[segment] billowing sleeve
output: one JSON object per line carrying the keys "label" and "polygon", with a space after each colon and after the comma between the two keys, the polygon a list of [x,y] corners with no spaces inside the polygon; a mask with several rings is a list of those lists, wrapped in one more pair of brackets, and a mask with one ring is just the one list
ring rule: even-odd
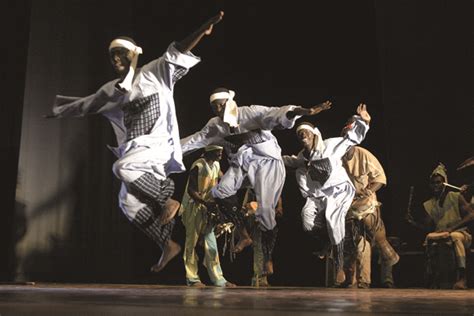
{"label": "billowing sleeve", "polygon": [[264,130],[283,129],[291,129],[294,125],[296,120],[302,116],[295,116],[290,119],[287,116],[287,112],[291,111],[297,106],[291,105],[284,106],[278,107],[270,107],[258,105],[253,105],[249,107],[251,111],[253,117],[259,127]]}
{"label": "billowing sleeve", "polygon": [[351,128],[349,129],[344,137],[329,139],[332,140],[338,139],[340,140],[334,148],[331,155],[337,159],[342,158],[350,147],[360,144],[365,138],[366,134],[369,129],[369,126],[360,116],[356,115],[354,116],[355,120]]}
{"label": "billowing sleeve", "polygon": [[189,154],[190,153],[201,148],[203,148],[209,145],[220,145],[223,143],[223,139],[219,133],[215,122],[215,118],[212,118],[201,130],[185,138],[181,139],[181,144],[183,155]]}
{"label": "billowing sleeve", "polygon": [[149,72],[155,76],[158,81],[162,81],[162,84],[170,88],[172,88],[176,82],[184,76],[190,69],[201,61],[200,57],[196,56],[190,52],[182,53],[176,48],[176,43],[172,42],[168,47],[166,52],[159,58],[142,67],[142,72]]}
{"label": "billowing sleeve", "polygon": [[115,81],[112,81],[101,87],[97,92],[86,97],[81,97],[83,98],[58,95],[56,95],[52,111],[54,117],[79,117],[91,114],[101,113],[112,110],[120,105],[124,95],[115,86]]}

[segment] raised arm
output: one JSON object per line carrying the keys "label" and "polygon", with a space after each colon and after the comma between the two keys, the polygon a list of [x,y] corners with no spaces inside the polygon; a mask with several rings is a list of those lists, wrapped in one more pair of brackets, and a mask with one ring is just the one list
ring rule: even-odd
{"label": "raised arm", "polygon": [[303,115],[315,115],[318,113],[331,107],[331,103],[327,101],[311,108],[304,108],[300,106],[289,105],[278,107],[253,105],[249,107],[249,111],[251,111],[251,116],[253,117],[257,127],[264,130],[283,129],[291,129],[294,125],[296,120],[300,118]]}
{"label": "raised arm", "polygon": [[[352,146],[357,145],[361,143],[365,137],[368,130],[371,119],[370,115],[367,111],[366,105],[361,103],[357,108],[357,115],[352,116],[352,122],[350,126],[346,128],[343,137],[348,146]],[[344,154],[347,150],[347,147],[344,151]]]}
{"label": "raised arm", "polygon": [[213,26],[221,21],[224,15],[224,11],[220,11],[218,14],[211,18],[207,21],[199,28],[194,32],[181,41],[176,44],[176,48],[182,53],[186,53],[193,49],[196,45],[200,42],[204,35],[210,35],[212,32]]}
{"label": "raised arm", "polygon": [[360,104],[357,108],[357,115],[353,115],[350,119],[349,124],[344,127],[342,133],[342,137],[329,139],[332,141],[337,141],[337,145],[334,147],[332,155],[335,157],[339,157],[342,158],[351,147],[360,144],[364,139],[369,128],[369,124],[371,119],[369,114],[366,109],[366,104]]}
{"label": "raised arm", "polygon": [[324,102],[316,105],[309,108],[302,107],[300,106],[293,109],[286,114],[289,119],[291,119],[296,116],[313,116],[325,110],[331,109],[332,103],[333,102],[327,101]]}
{"label": "raised arm", "polygon": [[212,118],[201,130],[180,140],[183,154],[184,155],[188,154],[194,151],[212,144],[221,145],[223,141],[222,137],[219,135],[217,127],[215,123],[216,118]]}
{"label": "raised arm", "polygon": [[57,95],[53,104],[52,113],[44,116],[46,118],[78,117],[85,116],[91,114],[101,113],[112,110],[120,105],[121,101],[124,96],[122,92],[115,87],[115,81],[111,81],[100,88],[97,92],[86,97],[72,97]]}

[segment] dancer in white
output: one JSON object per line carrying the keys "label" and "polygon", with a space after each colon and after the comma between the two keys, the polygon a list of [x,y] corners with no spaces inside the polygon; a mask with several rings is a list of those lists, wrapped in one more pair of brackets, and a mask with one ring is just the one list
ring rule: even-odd
{"label": "dancer in white", "polygon": [[174,223],[174,217],[179,207],[179,202],[171,198],[174,191],[174,182],[168,177],[172,173],[184,172],[185,168],[182,161],[182,155],[173,94],[175,83],[201,60],[189,51],[196,46],[204,36],[211,34],[214,25],[222,19],[223,11],[205,23],[196,31],[180,42],[173,42],[162,56],[137,69],[138,56],[142,51],[131,38],[125,37],[116,38],[110,43],[109,50],[111,63],[119,78],[105,84],[94,94],[81,98],[57,96],[51,117],[69,117],[100,113],[110,121],[116,135],[118,147],[111,148],[118,158],[113,167],[114,174],[123,182],[119,196],[119,204],[127,218],[136,225],[162,249],[162,255],[158,262],[150,268],[153,273],[163,269],[168,262],[180,252],[180,246],[170,239]]}
{"label": "dancer in white", "polygon": [[[309,108],[291,105],[279,107],[272,107],[256,105],[238,107],[234,99],[235,93],[225,88],[218,88],[210,95],[210,105],[216,117],[211,118],[201,130],[181,140],[183,153],[185,154],[212,144],[224,146],[229,159],[229,168],[220,181],[211,191],[212,197],[219,203],[228,198],[232,198],[243,185],[250,187],[254,190],[258,205],[255,216],[260,228],[263,232],[262,239],[272,241],[273,230],[276,224],[275,211],[283,186],[286,174],[284,165],[281,155],[281,148],[271,130],[276,129],[289,129],[293,127],[296,119],[304,115],[313,115],[330,108],[331,103],[327,101]],[[247,238],[242,238],[237,245],[237,252],[242,250],[242,248],[251,244]],[[234,209],[239,209],[237,204]]]}
{"label": "dancer in white", "polygon": [[357,108],[357,114],[354,118],[344,137],[331,138],[323,140],[320,131],[309,122],[301,122],[296,129],[296,134],[303,148],[297,156],[283,156],[286,167],[296,168],[296,177],[302,196],[307,200],[301,212],[304,231],[313,233],[324,240],[328,237],[332,245],[336,246],[337,255],[335,261],[337,270],[342,269],[343,249],[343,241],[345,233],[345,217],[354,197],[355,189],[342,164],[342,158],[349,148],[360,143],[364,139],[369,127],[370,117],[365,104],[360,104]]}

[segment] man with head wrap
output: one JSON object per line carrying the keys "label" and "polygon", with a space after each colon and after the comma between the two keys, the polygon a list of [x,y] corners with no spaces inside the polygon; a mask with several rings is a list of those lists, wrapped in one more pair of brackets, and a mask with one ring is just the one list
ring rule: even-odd
{"label": "man with head wrap", "polygon": [[198,30],[179,42],[173,42],[162,56],[137,69],[138,56],[142,51],[130,37],[118,37],[109,44],[110,61],[119,78],[103,85],[96,93],[82,98],[57,96],[53,109],[53,114],[47,117],[67,117],[101,113],[109,120],[116,135],[118,147],[111,148],[118,158],[113,167],[114,174],[123,182],[119,196],[119,204],[126,217],[156,243],[162,250],[162,255],[156,264],[151,267],[151,272],[157,272],[163,269],[168,262],[179,253],[181,247],[170,238],[174,223],[174,216],[179,207],[179,202],[171,198],[174,191],[174,182],[169,178],[170,174],[184,171],[173,93],[175,84],[187,71],[201,60],[190,52],[204,36],[211,34],[214,25],[223,18],[222,11],[201,26]]}
{"label": "man with head wrap", "polygon": [[426,238],[426,242],[429,247],[431,241],[440,239],[440,237],[450,239],[454,244],[457,268],[457,278],[456,282],[453,286],[454,289],[466,289],[466,253],[465,249],[469,248],[472,241],[472,237],[467,228],[466,224],[474,219],[474,210],[459,192],[448,191],[444,184],[448,182],[447,171],[444,165],[440,163],[430,175],[430,186],[432,194],[431,198],[423,203],[423,207],[426,215],[423,224],[416,223],[411,216],[407,218],[409,222],[418,227],[431,231]]}
{"label": "man with head wrap", "polygon": [[343,279],[342,267],[343,263],[343,242],[345,234],[345,217],[355,194],[355,189],[342,164],[342,158],[350,147],[359,144],[365,137],[371,119],[365,104],[360,104],[357,109],[357,114],[343,137],[330,138],[323,140],[320,131],[309,122],[301,122],[296,129],[297,137],[303,148],[297,156],[283,156],[286,167],[296,168],[296,178],[300,191],[306,202],[302,210],[303,229],[317,237],[327,244],[331,243],[336,249],[335,264],[339,275],[338,282],[342,283]]}
{"label": "man with head wrap", "polygon": [[[212,144],[222,145],[225,149],[229,160],[229,168],[220,181],[211,191],[211,195],[217,203],[222,205],[234,197],[239,189],[248,186],[254,190],[258,205],[255,216],[259,228],[262,232],[261,239],[271,244],[273,240],[274,230],[276,225],[275,212],[285,179],[285,169],[281,155],[281,148],[271,130],[276,129],[288,129],[293,127],[295,120],[304,115],[313,115],[330,108],[331,103],[327,102],[308,108],[291,105],[279,107],[271,107],[256,105],[238,107],[234,99],[235,93],[225,88],[218,88],[210,95],[210,105],[215,114],[201,130],[181,140],[182,148],[184,154]],[[236,248],[240,251],[242,247],[249,245],[248,241],[238,243]],[[239,209],[237,200],[233,202],[235,209]]]}
{"label": "man with head wrap", "polygon": [[206,204],[210,197],[210,191],[217,183],[222,174],[219,162],[221,160],[223,148],[215,145],[205,147],[203,156],[196,160],[190,168],[190,172],[181,205],[180,212],[186,231],[186,235],[185,248],[183,257],[186,273],[186,281],[188,286],[199,287],[205,286],[201,281],[198,272],[198,257],[195,248],[199,239],[202,238],[204,249],[204,264],[207,269],[210,278],[214,285],[221,287],[232,287],[236,286],[225,279],[220,265],[219,256],[216,238],[214,231],[215,227],[209,219],[209,214],[206,208]]}

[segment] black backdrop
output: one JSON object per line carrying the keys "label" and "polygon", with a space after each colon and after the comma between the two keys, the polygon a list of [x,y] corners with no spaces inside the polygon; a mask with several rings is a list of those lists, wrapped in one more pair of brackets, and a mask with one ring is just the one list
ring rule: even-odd
{"label": "black backdrop", "polygon": [[[19,25],[9,35],[7,74],[9,92],[3,106],[2,126],[6,141],[2,143],[5,172],[4,187],[5,215],[2,224],[2,248],[7,259],[1,263],[2,280],[17,278],[20,261],[22,278],[51,281],[97,282],[143,282],[184,283],[184,271],[181,258],[174,260],[162,274],[151,277],[146,271],[159,254],[155,247],[126,221],[117,206],[116,197],[118,186],[110,171],[114,159],[104,146],[114,142],[114,136],[105,119],[46,121],[40,115],[49,112],[54,94],[87,95],[113,76],[108,64],[106,49],[108,42],[116,35],[130,35],[145,49],[140,64],[160,55],[171,41],[182,38],[219,10],[225,10],[224,19],[194,51],[203,61],[176,85],[175,95],[180,132],[185,136],[199,129],[212,115],[207,103],[209,92],[215,87],[224,86],[235,90],[238,104],[282,105],[286,104],[309,105],[329,99],[333,101],[333,109],[313,119],[325,137],[337,136],[344,121],[361,101],[366,103],[373,118],[371,129],[363,145],[375,154],[385,167],[389,185],[380,192],[388,235],[398,236],[414,249],[419,247],[423,235],[403,223],[409,185],[415,185],[417,202],[425,198],[427,176],[440,160],[450,169],[450,183],[461,184],[472,180],[472,170],[455,172],[456,165],[472,154],[472,1],[294,1],[287,3],[245,1],[67,1],[15,1],[9,21]],[[293,176],[289,172],[283,194],[285,212],[275,253],[275,274],[271,281],[277,285],[323,285],[324,264],[311,254],[311,241],[302,233],[299,212],[303,204]],[[251,255],[249,249],[232,263],[223,257],[223,269],[229,280],[248,285],[251,274]],[[277,131],[283,153],[294,153],[298,150],[293,131]],[[19,157],[21,189],[16,201],[25,204],[25,215],[15,221],[14,201]],[[27,231],[20,241],[29,251],[14,255],[15,240],[12,236],[21,227]],[[181,197],[187,174],[174,176],[177,185],[176,198]],[[178,241],[184,242],[184,228],[178,224],[174,234]],[[49,221],[55,228],[50,236],[42,234]],[[40,238],[53,246],[38,247]],[[196,155],[192,155],[184,160],[189,167]],[[60,206],[65,195],[69,199],[65,206]],[[398,268],[403,271],[403,259]]]}

